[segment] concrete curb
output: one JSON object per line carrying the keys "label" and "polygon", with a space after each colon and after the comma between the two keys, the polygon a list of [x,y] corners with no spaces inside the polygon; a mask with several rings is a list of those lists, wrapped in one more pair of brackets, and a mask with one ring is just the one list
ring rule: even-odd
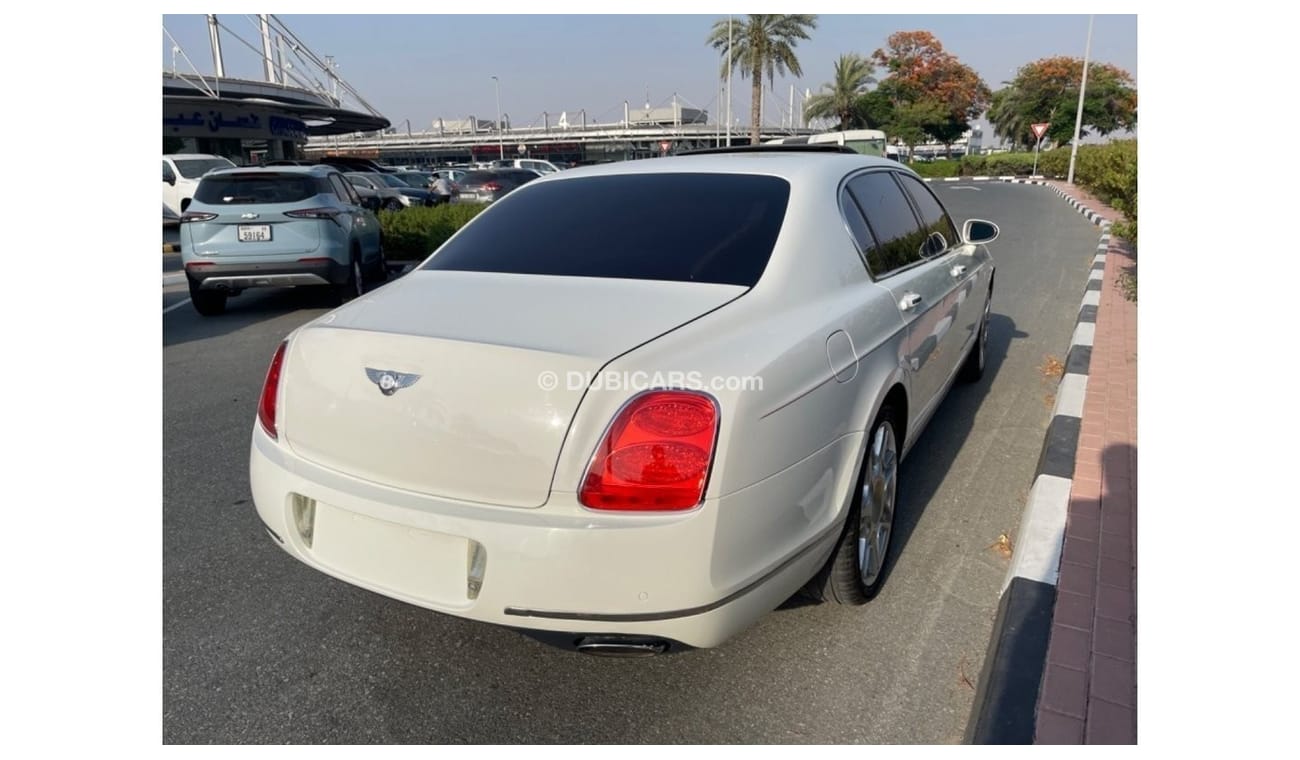
{"label": "concrete curb", "polygon": [[966,744],[1033,744],[1036,727],[1036,705],[1045,666],[1058,579],[1060,561],[1099,302],[1101,283],[1111,239],[1111,223],[1060,189],[1038,179],[997,178],[1001,181],[1048,186],[1102,231],[1084,290],[1063,374],[1057,388],[1056,401],[1020,524],[1012,561],[1004,581],[994,624],[965,736]]}

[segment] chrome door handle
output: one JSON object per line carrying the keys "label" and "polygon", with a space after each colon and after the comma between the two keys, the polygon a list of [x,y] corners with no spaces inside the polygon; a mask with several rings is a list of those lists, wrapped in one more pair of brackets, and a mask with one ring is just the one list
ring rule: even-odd
{"label": "chrome door handle", "polygon": [[967,266],[958,264],[953,266],[950,271],[951,276],[955,278],[960,277],[965,274],[967,270]]}
{"label": "chrome door handle", "polygon": [[919,294],[913,293],[906,293],[900,301],[899,304],[899,308],[904,311],[908,311],[911,310],[921,303],[922,298]]}

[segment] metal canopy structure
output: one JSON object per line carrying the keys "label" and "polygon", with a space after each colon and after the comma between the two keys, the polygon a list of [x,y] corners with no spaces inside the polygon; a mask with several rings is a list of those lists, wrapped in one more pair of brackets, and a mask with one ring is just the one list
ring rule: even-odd
{"label": "metal canopy structure", "polygon": [[[351,86],[339,76],[331,56],[319,57],[275,15],[249,16],[254,33],[252,42],[213,14],[206,15],[213,73],[202,73],[164,25],[163,33],[173,46],[173,71],[163,73],[163,102],[166,125],[170,113],[173,130],[201,126],[200,122],[207,119],[215,131],[222,126],[251,132],[262,128],[263,123],[288,120],[307,135],[325,136],[382,130],[392,125]],[[255,57],[266,81],[226,77],[223,38],[239,44],[233,49]],[[224,118],[227,112],[244,115],[231,121]],[[178,58],[185,60],[185,71],[177,67]]]}
{"label": "metal canopy structure", "polygon": [[196,87],[185,77],[164,72],[162,77],[164,114],[176,110],[207,109],[218,103],[264,106],[300,119],[305,123],[309,135],[325,136],[380,130],[390,127],[390,121],[381,115],[339,107],[330,98],[308,90],[263,82],[238,79],[207,77],[207,84],[214,85],[212,95]]}

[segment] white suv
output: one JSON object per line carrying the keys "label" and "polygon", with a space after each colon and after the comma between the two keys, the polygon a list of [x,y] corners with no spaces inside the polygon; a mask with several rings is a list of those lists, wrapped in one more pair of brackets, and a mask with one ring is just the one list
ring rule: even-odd
{"label": "white suv", "polygon": [[173,154],[162,156],[163,188],[163,205],[179,216],[183,213],[193,196],[200,178],[209,171],[216,169],[232,168],[236,165],[224,157],[202,154]]}

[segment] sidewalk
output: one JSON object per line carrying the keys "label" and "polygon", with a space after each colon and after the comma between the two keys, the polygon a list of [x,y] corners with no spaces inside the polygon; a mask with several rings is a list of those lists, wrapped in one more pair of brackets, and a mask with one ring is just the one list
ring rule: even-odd
{"label": "sidewalk", "polygon": [[[1136,265],[1128,243],[1112,238],[1106,254],[1073,478],[1046,665],[1037,708],[1035,744],[1129,744],[1137,741],[1136,692],[1137,350],[1137,305],[1127,300],[1120,284],[1121,274]],[[1064,183],[1049,182],[1111,221],[1123,217],[1081,189]]]}

